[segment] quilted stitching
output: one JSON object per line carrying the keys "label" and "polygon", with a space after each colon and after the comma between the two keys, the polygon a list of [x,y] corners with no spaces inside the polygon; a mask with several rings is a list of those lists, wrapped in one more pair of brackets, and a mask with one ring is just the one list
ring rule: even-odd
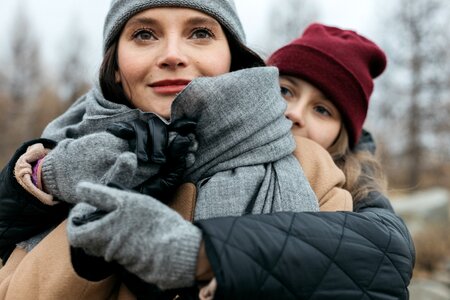
{"label": "quilted stitching", "polygon": [[[255,263],[255,265],[263,270],[267,273],[267,276],[271,276],[274,279],[287,290],[291,293],[293,298],[295,299],[295,293],[292,291],[286,286],[284,284],[281,280],[272,275],[271,274],[270,270],[259,264],[259,263],[251,254],[247,253],[242,249],[238,247],[232,245],[229,241],[230,237],[232,237],[231,233],[234,231],[234,227],[235,227],[238,220],[239,219],[235,219],[230,227],[230,228],[226,239],[221,239],[216,236],[210,236],[211,239],[215,239],[220,241],[222,245],[222,248],[219,255],[221,257],[223,257],[227,247],[233,248],[235,250],[240,252],[246,256],[248,258]],[[286,231],[285,233],[286,235],[285,240],[287,240],[289,236],[288,235]],[[284,246],[279,256],[280,257],[281,257],[284,250]],[[291,224],[292,226],[294,219],[294,215],[292,218]],[[261,286],[259,291],[258,294],[261,292],[262,286]],[[274,228],[279,229],[279,228],[274,227]]]}
{"label": "quilted stitching", "polygon": [[[315,248],[316,252],[329,258],[329,263],[325,271],[314,289],[310,294],[308,299],[314,298],[320,294],[322,281],[331,270],[331,266],[338,267],[345,275],[347,280],[351,280],[358,288],[361,295],[358,299],[379,299],[379,293],[373,286],[381,267],[387,264],[393,268],[406,286],[405,279],[408,275],[402,276],[402,272],[398,268],[390,256],[396,253],[388,253],[391,248],[392,233],[389,227],[379,215],[371,214],[379,220],[363,218],[368,222],[372,223],[376,222],[384,228],[388,238],[384,238],[381,244],[363,235],[354,228],[349,227],[347,223],[348,214],[344,214],[344,222],[340,219],[328,219],[327,222],[341,227],[341,234],[338,245],[335,249],[334,254],[330,256],[318,246],[306,240],[304,236],[297,236],[294,231],[296,219],[298,215],[292,213],[288,229],[286,226],[280,227],[276,224],[278,222],[268,223],[260,218],[252,218],[251,222],[256,223],[260,222],[265,227],[269,226],[277,231],[284,236],[284,242],[277,255],[269,265],[263,265],[260,261],[260,257],[255,257],[255,253],[247,252],[240,247],[242,245],[233,245],[233,238],[235,233],[248,224],[244,222],[238,222],[239,218],[234,218],[232,224],[228,229],[227,237],[225,240],[216,236],[210,236],[216,240],[216,244],[220,244],[220,260],[226,261],[230,254],[229,252],[234,250],[244,255],[253,262],[255,268],[259,268],[265,272],[264,280],[258,282],[260,285],[257,291],[263,299],[265,285],[270,283],[277,282],[283,289],[289,293],[291,297],[297,299],[299,296],[294,287],[284,281],[282,276],[275,270],[287,248],[285,247],[292,237],[298,245],[307,245]],[[377,264],[371,267],[372,273],[368,283],[363,285],[348,272],[346,266],[342,266],[336,260],[337,255],[342,255],[341,244],[349,235],[366,241],[364,247],[381,252],[381,256]],[[409,256],[398,253],[409,260]],[[354,217],[363,217],[357,214],[353,214]],[[351,294],[355,296],[356,291]],[[383,293],[383,297],[388,296]]]}

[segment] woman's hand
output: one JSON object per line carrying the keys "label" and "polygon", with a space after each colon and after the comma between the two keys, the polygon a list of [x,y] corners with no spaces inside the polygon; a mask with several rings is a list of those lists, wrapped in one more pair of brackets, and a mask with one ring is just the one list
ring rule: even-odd
{"label": "woman's hand", "polygon": [[[128,271],[136,275],[146,282],[155,284],[162,289],[168,289],[192,286],[195,280],[197,261],[201,240],[201,232],[197,227],[186,221],[177,213],[162,203],[151,197],[110,187],[85,182],[79,184],[77,188],[77,198],[83,202],[74,207],[69,216],[68,229],[69,242],[73,248],[81,248],[88,254],[93,256],[102,257],[108,262],[114,261],[121,265]],[[105,212],[104,216],[97,218],[90,218],[90,214],[98,210]],[[88,222],[80,222],[80,220],[92,220]]]}

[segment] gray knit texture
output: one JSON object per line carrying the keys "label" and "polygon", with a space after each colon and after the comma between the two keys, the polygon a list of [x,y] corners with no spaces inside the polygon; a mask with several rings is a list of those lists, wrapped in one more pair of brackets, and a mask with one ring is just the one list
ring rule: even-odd
{"label": "gray knit texture", "polygon": [[[194,182],[199,188],[198,202],[195,215],[197,219],[227,215],[242,215],[251,204],[251,213],[262,213],[278,211],[318,211],[318,206],[315,196],[298,162],[291,154],[295,147],[295,143],[290,132],[291,122],[284,117],[285,104],[280,95],[277,69],[272,67],[261,67],[242,70],[211,78],[198,78],[192,81],[175,100],[172,106],[172,121],[186,116],[198,122],[196,134],[198,143],[195,164],[188,169],[186,175],[187,180]],[[113,122],[131,120],[137,117],[146,120],[156,116],[151,113],[147,113],[105,100],[97,87],[75,103],[68,111],[48,125],[42,137],[58,140],[71,136],[81,137],[88,134],[104,130]]]}
{"label": "gray knit texture", "polygon": [[157,116],[153,113],[147,112],[143,112],[138,109],[131,109],[125,105],[112,102],[104,98],[98,85],[96,85],[89,92],[79,98],[68,110],[48,124],[44,130],[42,137],[58,141],[68,138],[76,139],[92,133],[104,131],[114,122],[127,121],[131,121],[138,118],[144,121],[157,117],[167,123],[167,121]]}
{"label": "gray knit texture", "polygon": [[139,165],[136,155],[129,151],[129,146],[127,141],[106,132],[99,132],[86,135],[78,139],[66,139],[60,142],[44,159],[42,169],[42,176],[47,192],[54,196],[59,200],[71,203],[76,203],[79,201],[76,196],[75,191],[76,185],[81,181],[88,181],[98,183],[107,184],[111,182],[118,183],[127,188],[131,188],[143,182],[150,177],[156,174],[159,170],[159,165],[147,163]]}
{"label": "gray knit texture", "polygon": [[172,106],[172,120],[186,117],[197,121],[196,135],[199,144],[194,165],[186,171],[186,180],[197,184],[198,193],[195,220],[221,216],[240,215],[247,213],[257,214],[284,211],[318,211],[318,201],[307,180],[297,159],[292,155],[295,145],[290,129],[293,124],[283,116],[287,105],[280,94],[277,68],[261,67],[232,72],[217,77],[199,78],[192,82],[175,100]]}
{"label": "gray knit texture", "polygon": [[159,166],[154,164],[138,162],[135,155],[129,151],[128,142],[104,131],[114,122],[125,121],[131,121],[137,118],[147,122],[150,118],[159,118],[167,124],[167,121],[152,113],[143,112],[137,109],[131,109],[124,105],[114,103],[105,99],[96,85],[92,90],[77,100],[67,111],[47,125],[41,137],[57,141],[58,145],[50,152],[44,160],[42,171],[42,177],[48,191],[60,200],[72,203],[77,203],[75,192],[76,184],[83,180],[98,183],[107,183],[113,181],[127,187],[136,186],[158,172]]}
{"label": "gray knit texture", "polygon": [[[194,284],[197,257],[201,240],[201,232],[197,227],[186,221],[178,214],[159,201],[149,196],[115,189],[101,185],[84,182],[77,186],[77,195],[84,203],[77,204],[71,211],[67,228],[69,241],[72,246],[82,248],[91,255],[104,257],[106,261],[116,261],[130,272],[136,275],[145,281],[153,283],[163,290],[177,288],[188,287]],[[81,226],[75,226],[72,221],[74,217],[80,217],[91,212],[96,208],[109,213],[99,220],[89,222]]]}
{"label": "gray knit texture", "polygon": [[119,34],[126,22],[134,15],[146,9],[160,7],[175,7],[190,8],[198,10],[215,18],[220,24],[226,28],[233,37],[241,43],[245,45],[245,34],[241,23],[237,13],[235,5],[233,0],[113,0],[105,20],[103,36],[104,36],[103,45],[104,53],[109,48],[113,41]]}
{"label": "gray knit texture", "polygon": [[[196,78],[177,96],[172,106],[172,120],[188,117],[198,122],[196,133],[198,144],[195,163],[187,170],[186,179],[194,182],[198,188],[198,196],[195,218],[200,219],[249,213],[261,213],[281,211],[318,211],[317,200],[298,162],[291,154],[295,147],[295,143],[290,132],[291,124],[283,115],[286,106],[279,92],[277,69],[271,67],[247,69],[211,78]],[[132,120],[137,117],[146,120],[156,115],[110,102],[103,98],[97,87],[80,99],[65,113],[50,124],[45,130],[43,136],[60,141],[69,137],[79,137],[104,130],[111,122]],[[141,225],[132,230],[139,231],[143,224],[159,221],[132,213],[132,226]],[[179,249],[178,259],[182,259],[188,264],[196,259],[197,253],[191,249]],[[126,234],[122,235],[120,227],[115,229],[117,236],[132,235],[130,229],[124,225],[123,229]],[[155,258],[167,265],[171,264],[162,251]],[[150,280],[146,272],[154,273],[149,269],[139,269],[139,276],[146,280]],[[195,277],[186,273],[180,283],[170,282],[171,286],[181,286],[186,283],[183,279]],[[101,236],[103,231],[92,229],[92,239]],[[123,199],[146,197],[134,193]],[[128,250],[131,259],[133,249],[125,246],[123,257]],[[183,267],[186,272],[194,272],[188,267]],[[89,199],[87,191],[81,199]],[[186,248],[192,243],[185,240]],[[138,233],[142,242],[146,238]],[[177,260],[175,264],[185,265]]]}
{"label": "gray knit texture", "polygon": [[26,251],[26,252],[30,252],[34,247],[38,245],[40,241],[46,237],[54,228],[55,227],[48,229],[28,239],[17,244],[16,246]]}

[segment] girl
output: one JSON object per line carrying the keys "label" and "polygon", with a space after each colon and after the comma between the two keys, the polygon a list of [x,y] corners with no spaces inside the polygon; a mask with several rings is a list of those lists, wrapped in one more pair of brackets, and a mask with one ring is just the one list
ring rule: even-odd
{"label": "girl", "polygon": [[373,79],[377,77],[384,71],[386,64],[386,57],[380,48],[371,41],[353,31],[317,24],[311,24],[305,31],[302,36],[273,53],[268,60],[268,64],[275,66],[280,70],[280,80],[281,92],[288,105],[285,116],[293,122],[293,135],[306,137],[312,139],[329,151],[337,165],[344,171],[347,179],[345,188],[351,192],[355,203],[364,198],[372,191],[386,192],[386,185],[379,163],[370,151],[353,151],[363,132],[362,127],[367,114],[370,97],[373,90]]}
{"label": "girl", "polygon": [[[367,112],[370,96],[373,90],[373,79],[377,77],[385,70],[386,58],[382,50],[371,41],[355,32],[321,24],[311,24],[304,32],[302,36],[276,51],[268,58],[268,64],[279,68],[281,93],[288,104],[285,116],[293,122],[292,133],[296,136],[310,139],[318,143],[331,154],[335,162],[344,172],[347,178],[344,188],[351,192],[355,208],[362,208],[364,202],[380,202],[381,194],[386,193],[386,183],[379,163],[375,157],[373,143],[369,134],[362,129]],[[200,291],[201,299],[213,299],[218,281],[214,280]],[[308,295],[320,296],[324,298],[324,291],[317,291]],[[346,277],[336,280],[336,286],[347,281]],[[407,297],[407,292],[403,291],[402,297]],[[363,251],[358,255],[363,255],[367,251]],[[297,156],[302,154],[296,151]],[[361,137],[362,142],[358,144]]]}

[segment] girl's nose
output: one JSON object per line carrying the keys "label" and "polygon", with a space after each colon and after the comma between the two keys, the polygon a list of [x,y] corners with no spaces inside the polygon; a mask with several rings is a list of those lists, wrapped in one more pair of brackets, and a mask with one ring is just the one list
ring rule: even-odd
{"label": "girl's nose", "polygon": [[186,67],[188,63],[188,59],[183,50],[180,41],[173,39],[168,39],[166,43],[162,46],[161,53],[157,61],[157,64],[160,68],[171,69]]}
{"label": "girl's nose", "polygon": [[303,127],[305,126],[304,109],[301,105],[295,104],[288,104],[285,114],[286,117],[293,122],[293,126],[298,127]]}

